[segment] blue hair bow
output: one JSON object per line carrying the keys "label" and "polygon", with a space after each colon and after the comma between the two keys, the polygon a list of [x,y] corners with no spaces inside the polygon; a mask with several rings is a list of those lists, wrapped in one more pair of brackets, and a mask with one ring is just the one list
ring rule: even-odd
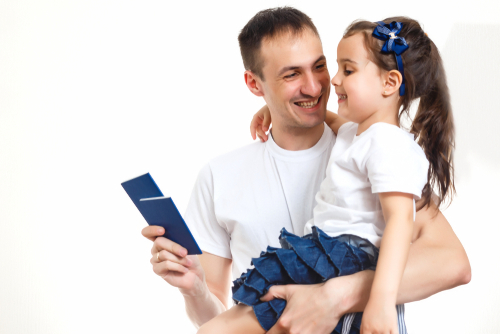
{"label": "blue hair bow", "polygon": [[402,61],[401,54],[409,48],[409,46],[404,38],[397,36],[401,30],[404,25],[400,22],[393,21],[389,25],[379,20],[378,25],[374,30],[372,34],[375,38],[385,41],[385,42],[381,50],[382,52],[387,53],[394,52],[396,59],[398,71],[401,73],[403,79],[402,83],[400,87],[400,96],[403,96],[405,93],[405,83],[403,63]]}

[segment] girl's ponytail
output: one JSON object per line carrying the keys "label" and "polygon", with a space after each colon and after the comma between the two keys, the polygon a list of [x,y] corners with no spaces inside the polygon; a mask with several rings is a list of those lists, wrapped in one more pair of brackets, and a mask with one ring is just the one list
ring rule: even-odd
{"label": "girl's ponytail", "polygon": [[[383,20],[384,23],[401,22],[403,26],[399,35],[405,39],[409,46],[401,55],[403,64],[406,89],[404,95],[400,97],[401,110],[399,118],[409,113],[411,103],[420,98],[419,106],[410,131],[414,134],[418,143],[423,149],[430,164],[428,172],[428,181],[423,190],[421,203],[418,209],[430,204],[435,189],[438,196],[437,207],[446,199],[451,199],[455,191],[453,167],[454,133],[454,126],[449,94],[442,60],[435,45],[423,31],[419,23],[412,19],[405,17],[393,17]],[[365,47],[369,52],[373,62],[383,70],[389,71],[397,68],[394,54],[389,54],[381,52],[383,41],[373,37],[372,32],[380,23],[364,21],[355,21],[345,31],[344,38],[360,33],[364,35]]]}
{"label": "girl's ponytail", "polygon": [[447,198],[451,201],[455,191],[454,182],[453,160],[454,140],[454,125],[446,77],[441,57],[434,43],[428,38],[430,44],[429,65],[428,71],[426,77],[421,79],[428,81],[421,85],[426,88],[425,91],[421,92],[419,106],[411,127],[411,132],[416,136],[418,143],[423,149],[430,164],[428,172],[428,182],[424,188],[422,195],[423,201],[419,208],[430,204],[432,194],[434,189],[438,192],[438,206]]}

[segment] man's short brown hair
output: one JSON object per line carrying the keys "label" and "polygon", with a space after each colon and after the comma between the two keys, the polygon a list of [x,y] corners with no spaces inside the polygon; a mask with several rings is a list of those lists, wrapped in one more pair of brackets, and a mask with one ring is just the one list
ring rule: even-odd
{"label": "man's short brown hair", "polygon": [[260,54],[259,55],[263,38],[272,38],[280,34],[288,32],[297,35],[303,32],[307,28],[311,29],[319,38],[317,30],[311,19],[304,13],[292,7],[278,7],[264,10],[257,13],[245,26],[240,33],[238,37],[241,53],[245,69],[251,71],[264,81],[262,70],[264,64]]}

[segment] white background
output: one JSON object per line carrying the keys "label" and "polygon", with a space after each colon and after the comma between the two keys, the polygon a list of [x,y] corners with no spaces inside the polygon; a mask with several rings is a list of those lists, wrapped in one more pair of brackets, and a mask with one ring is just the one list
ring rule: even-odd
{"label": "white background", "polygon": [[[374,21],[395,15],[407,15],[419,20],[442,52],[448,76],[457,128],[456,168],[458,197],[444,212],[468,252],[473,274],[472,283],[407,306],[407,323],[411,333],[499,333],[500,293],[497,236],[500,231],[497,212],[500,171],[498,88],[500,84],[500,2],[483,0],[450,2],[430,1],[407,2],[399,1],[188,1],[172,3],[167,1],[81,0],[0,0],[0,333],[195,333],[184,312],[181,295],[153,273],[149,262],[151,243],[139,234],[145,223],[119,184],[123,181],[150,171],[164,192],[172,196],[183,213],[198,170],[211,158],[251,142],[248,127],[252,115],[264,102],[249,93],[243,81],[243,67],[237,42],[238,32],[258,10],[291,4],[311,16],[321,35],[331,74],[336,72],[336,46],[346,26],[357,17]],[[329,110],[336,110],[336,100],[330,99]]]}

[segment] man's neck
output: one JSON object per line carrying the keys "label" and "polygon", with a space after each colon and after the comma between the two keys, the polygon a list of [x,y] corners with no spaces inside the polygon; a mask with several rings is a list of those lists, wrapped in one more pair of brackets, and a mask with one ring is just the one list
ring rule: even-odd
{"label": "man's neck", "polygon": [[291,151],[296,151],[309,149],[318,143],[322,136],[324,131],[324,123],[321,123],[316,126],[311,128],[284,128],[273,126],[272,131],[272,136],[274,141],[277,145],[283,149]]}

